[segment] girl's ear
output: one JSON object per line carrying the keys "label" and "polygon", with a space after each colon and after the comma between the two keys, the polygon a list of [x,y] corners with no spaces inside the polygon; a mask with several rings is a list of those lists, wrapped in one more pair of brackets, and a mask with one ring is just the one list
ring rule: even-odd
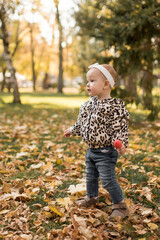
{"label": "girl's ear", "polygon": [[110,85],[108,81],[106,79],[105,82],[104,89],[108,89],[106,88],[110,87]]}

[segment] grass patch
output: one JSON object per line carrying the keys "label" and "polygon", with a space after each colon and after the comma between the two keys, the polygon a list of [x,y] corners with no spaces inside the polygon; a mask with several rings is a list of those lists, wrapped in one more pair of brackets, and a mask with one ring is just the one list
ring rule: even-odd
{"label": "grass patch", "polygon": [[37,171],[33,170],[29,170],[31,171],[25,170],[24,171],[16,173],[15,175],[11,176],[10,180],[11,178],[11,180],[20,179],[25,179],[23,180],[32,179],[36,179],[42,174],[40,172],[36,170]]}
{"label": "grass patch", "polygon": [[[63,229],[64,224],[67,225],[69,225],[70,221],[68,220],[67,220],[63,223],[59,222],[61,221],[56,221],[55,223],[55,219],[51,219],[50,221],[47,221],[47,223],[43,223],[42,226],[47,230],[45,231],[49,231],[53,229]],[[58,238],[58,233],[57,236]]]}
{"label": "grass patch", "polygon": [[30,208],[33,212],[34,211],[40,208],[38,206],[34,206],[36,203],[37,205],[37,203],[42,205],[42,207],[45,206],[49,205],[47,204],[48,203],[44,201],[44,197],[45,191],[42,189],[40,189],[39,193],[36,195],[32,195],[31,199],[30,200],[27,204]]}
{"label": "grass patch", "polygon": [[[21,93],[21,99],[23,106],[28,107],[28,106],[32,106],[34,108],[42,108],[46,109],[47,107],[62,108],[60,109],[67,108],[73,108],[80,107],[80,106],[83,102],[89,100],[87,99],[89,98],[84,95],[68,94],[64,94],[66,95],[52,93],[44,92],[38,92],[36,93]],[[16,104],[14,104],[10,103],[12,102],[12,94],[6,93],[2,93],[1,97],[1,101],[2,100],[0,104],[3,106],[4,104],[8,104],[9,107],[11,107]],[[16,107],[16,109],[21,108],[21,104],[17,104]]]}

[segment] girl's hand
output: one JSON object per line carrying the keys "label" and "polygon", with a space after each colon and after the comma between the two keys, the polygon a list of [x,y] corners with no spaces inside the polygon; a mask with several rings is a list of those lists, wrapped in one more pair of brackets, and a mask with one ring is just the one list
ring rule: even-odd
{"label": "girl's hand", "polygon": [[123,143],[120,149],[117,149],[117,150],[119,154],[120,155],[124,155],[126,150],[125,145],[124,147]]}
{"label": "girl's hand", "polygon": [[68,130],[65,130],[64,135],[65,137],[69,138],[71,134],[71,133],[70,129],[66,129]]}

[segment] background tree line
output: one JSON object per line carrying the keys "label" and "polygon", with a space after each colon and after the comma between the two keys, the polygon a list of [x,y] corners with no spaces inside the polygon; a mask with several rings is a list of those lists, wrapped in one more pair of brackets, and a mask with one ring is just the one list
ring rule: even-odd
{"label": "background tree line", "polygon": [[[1,87],[2,92],[5,86],[6,78],[5,73],[6,71],[10,72],[10,82],[12,83],[13,93],[14,98],[13,102],[20,103],[20,96],[15,72],[18,72],[26,76],[26,78],[33,81],[33,90],[36,91],[37,81],[42,72],[49,73],[51,67],[55,69],[55,74],[57,74],[57,53],[58,55],[57,43],[53,42],[55,41],[54,35],[52,33],[52,39],[48,39],[48,37],[43,35],[41,28],[42,21],[54,32],[56,23],[52,19],[53,12],[48,15],[43,9],[41,1],[35,0],[25,1],[13,0],[9,1],[5,0],[2,0],[0,4],[0,21],[1,25],[0,34],[1,41],[0,48],[0,59],[1,63],[0,68],[1,72],[3,72],[3,81]],[[36,21],[37,14],[41,22]],[[30,4],[28,10],[27,8],[28,4]]]}
{"label": "background tree line", "polygon": [[132,1],[128,0],[108,1],[102,0],[83,0],[79,2],[79,8],[75,15],[76,23],[78,27],[77,33],[80,37],[81,44],[83,44],[84,36],[88,37],[89,47],[98,50],[95,52],[92,51],[92,58],[99,62],[111,62],[114,66],[118,73],[119,77],[124,79],[125,88],[126,90],[123,94],[130,96],[130,100],[137,100],[138,96],[137,90],[137,86],[140,86],[142,90],[142,98],[138,100],[142,102],[144,108],[151,110],[151,118],[156,115],[159,109],[157,105],[154,105],[152,95],[153,81],[158,78],[158,75],[160,63],[160,0],[146,0],[142,1],[136,0]]}
{"label": "background tree line", "polygon": [[[14,83],[14,102],[20,102],[18,87],[15,76],[16,70],[24,75],[33,81],[33,89],[36,90],[36,81],[42,71],[48,73],[51,71],[58,75],[58,92],[63,92],[63,72],[71,77],[81,74],[85,74],[90,64],[94,62],[104,62],[112,64],[117,71],[119,76],[116,89],[114,93],[123,97],[129,102],[141,102],[144,108],[151,111],[151,118],[157,115],[159,108],[153,101],[152,91],[153,87],[153,83],[159,76],[160,54],[160,0],[145,0],[141,1],[137,0],[132,1],[128,0],[76,0],[76,7],[73,11],[72,17],[75,22],[74,27],[67,32],[61,22],[62,18],[59,8],[59,0],[53,0],[55,11],[51,15],[47,15],[44,11],[40,1],[34,0],[30,0],[32,7],[31,11],[33,19],[27,20],[23,18],[25,11],[25,6],[22,1],[14,0],[9,1],[1,0],[0,13],[2,46],[0,48],[4,54],[1,55],[1,70],[4,74],[7,68],[11,73],[11,77]],[[34,21],[34,17],[37,13],[46,21],[53,31],[52,38],[49,46],[46,38],[42,36],[39,23]],[[124,80],[125,90],[119,85],[120,79]],[[142,95],[140,98],[137,88],[139,85],[142,90]],[[59,32],[57,39],[55,35],[55,28]],[[68,36],[72,37],[72,42],[67,42]],[[54,14],[55,21],[50,21]],[[19,17],[13,18],[15,14]],[[65,47],[62,46],[65,42]]]}

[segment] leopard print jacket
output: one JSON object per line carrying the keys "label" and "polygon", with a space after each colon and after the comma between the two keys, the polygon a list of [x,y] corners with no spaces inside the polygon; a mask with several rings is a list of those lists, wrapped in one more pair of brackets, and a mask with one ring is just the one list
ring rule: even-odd
{"label": "leopard print jacket", "polygon": [[96,96],[90,98],[90,100],[81,105],[79,115],[77,121],[70,129],[73,136],[77,135],[82,137],[83,141],[87,144],[89,148],[103,148],[107,146],[113,145],[113,142],[117,139],[121,140],[123,144],[127,147],[128,145],[128,129],[129,113],[125,108],[124,104],[122,100],[118,98],[110,98],[102,100],[98,100]]}

